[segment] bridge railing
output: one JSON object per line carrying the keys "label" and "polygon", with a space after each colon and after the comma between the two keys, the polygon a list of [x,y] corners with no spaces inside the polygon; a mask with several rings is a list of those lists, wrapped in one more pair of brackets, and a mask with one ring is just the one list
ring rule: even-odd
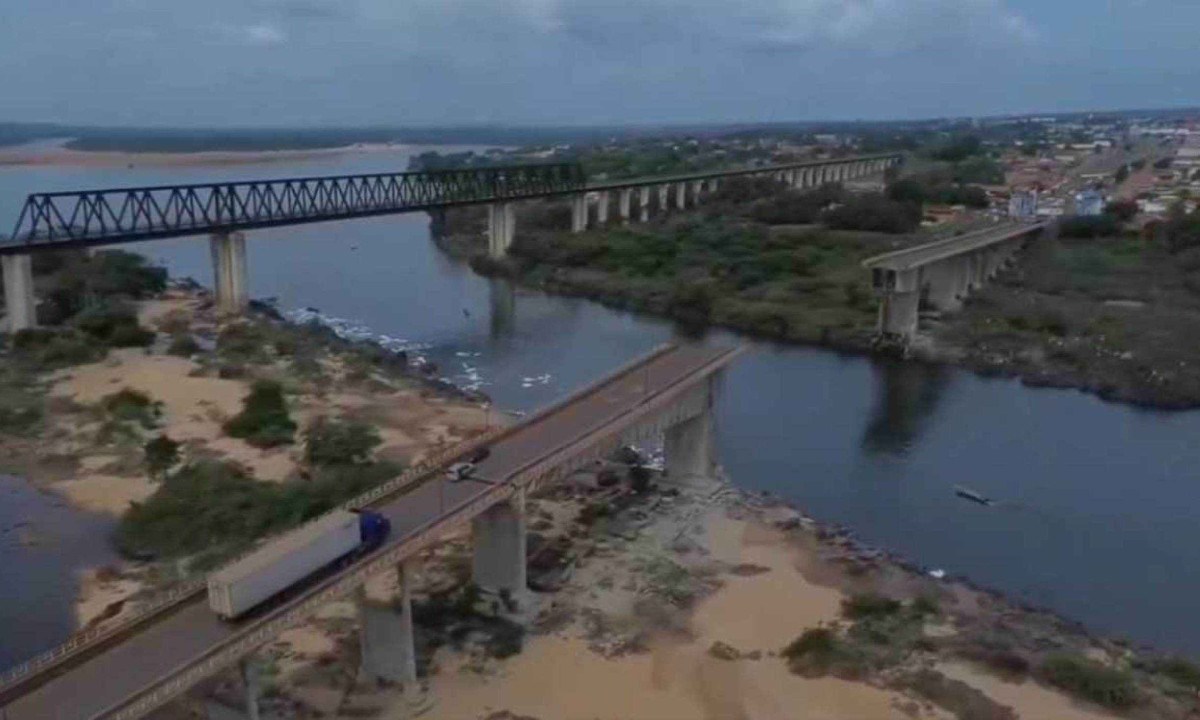
{"label": "bridge railing", "polygon": [[539,197],[583,189],[585,182],[582,168],[576,164],[545,164],[396,173],[292,178],[206,184],[156,186],[29,194],[11,234],[3,245],[78,244],[131,241],[389,213],[509,198]]}

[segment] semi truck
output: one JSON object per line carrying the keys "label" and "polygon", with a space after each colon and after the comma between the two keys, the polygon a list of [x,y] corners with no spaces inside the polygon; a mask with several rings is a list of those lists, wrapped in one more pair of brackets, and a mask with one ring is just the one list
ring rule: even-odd
{"label": "semi truck", "polygon": [[264,545],[247,555],[209,575],[207,580],[209,607],[224,620],[235,620],[283,591],[338,560],[350,555],[367,552],[379,546],[390,532],[390,522],[380,514],[364,510],[355,512],[339,509]]}

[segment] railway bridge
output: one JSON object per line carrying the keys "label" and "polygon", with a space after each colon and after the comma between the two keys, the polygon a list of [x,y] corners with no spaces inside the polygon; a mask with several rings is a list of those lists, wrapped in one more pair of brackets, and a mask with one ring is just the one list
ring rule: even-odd
{"label": "railway bridge", "polygon": [[[245,659],[288,628],[307,621],[324,603],[358,595],[363,642],[362,668],[369,674],[415,688],[416,676],[409,577],[419,554],[452,531],[470,525],[474,544],[473,577],[479,587],[520,597],[526,591],[525,500],[532,493],[625,445],[663,437],[667,477],[678,484],[714,473],[713,404],[719,373],[739,354],[739,348],[666,344],[516,425],[491,432],[409,469],[401,476],[346,504],[351,508],[369,508],[388,517],[394,530],[381,547],[288,590],[282,599],[237,621],[223,621],[207,607],[204,579],[188,582],[147,605],[135,618],[89,631],[0,677],[0,718],[7,720],[130,720],[146,715],[224,669],[240,665],[245,679],[247,716],[258,718],[258,687],[253,664]],[[360,590],[367,580],[380,573],[399,573],[401,591],[392,607],[380,608],[365,603]],[[482,446],[491,451],[468,480],[451,479],[445,468],[472,455]]]}
{"label": "railway bridge", "polygon": [[467,205],[489,206],[489,254],[501,258],[511,246],[515,232],[515,204],[532,199],[570,198],[574,233],[609,221],[611,200],[616,198],[617,216],[622,222],[648,221],[653,195],[659,213],[694,205],[716,190],[722,180],[733,177],[772,177],[799,189],[879,174],[902,161],[900,155],[871,155],[755,167],[724,169],[687,174],[590,183],[579,164],[552,164],[198,184],[119,188],[29,194],[10,236],[0,239],[0,256],[8,330],[15,331],[37,325],[31,258],[32,253],[75,247],[92,247],[195,235],[210,235],[216,300],[219,311],[236,315],[249,301],[245,232],[255,229],[413,212],[434,212]]}

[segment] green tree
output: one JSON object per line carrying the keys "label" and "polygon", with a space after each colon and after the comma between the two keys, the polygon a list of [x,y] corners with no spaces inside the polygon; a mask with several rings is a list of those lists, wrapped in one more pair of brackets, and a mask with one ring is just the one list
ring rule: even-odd
{"label": "green tree", "polygon": [[329,465],[362,464],[369,461],[374,450],[382,441],[376,429],[364,423],[352,421],[346,422],[334,420],[322,416],[315,419],[305,432],[305,460],[311,465]]}
{"label": "green tree", "polygon": [[145,462],[148,473],[152,479],[163,480],[174,465],[178,463],[180,458],[179,443],[171,439],[164,434],[150,440],[144,445]]}

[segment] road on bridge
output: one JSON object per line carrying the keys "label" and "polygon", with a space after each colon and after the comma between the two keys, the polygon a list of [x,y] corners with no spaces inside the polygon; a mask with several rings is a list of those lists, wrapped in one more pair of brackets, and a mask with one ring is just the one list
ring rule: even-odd
{"label": "road on bridge", "polygon": [[[20,697],[1,699],[4,720],[82,720],[103,717],[136,694],[193,664],[227,641],[251,632],[276,610],[233,623],[224,622],[209,610],[205,595],[198,595],[112,647],[102,647],[66,667],[37,687],[22,687]],[[600,433],[603,428],[649,400],[727,361],[737,350],[674,345],[640,365],[617,374],[572,401],[536,415],[492,445],[490,455],[478,465],[478,477],[501,483],[532,463],[563,449],[582,438]],[[409,490],[383,499],[374,507],[391,519],[392,536],[385,546],[361,561],[414,540],[446,515],[493,489],[491,484],[474,481],[452,481],[440,470]],[[313,582],[282,605],[298,604],[324,582]]]}

